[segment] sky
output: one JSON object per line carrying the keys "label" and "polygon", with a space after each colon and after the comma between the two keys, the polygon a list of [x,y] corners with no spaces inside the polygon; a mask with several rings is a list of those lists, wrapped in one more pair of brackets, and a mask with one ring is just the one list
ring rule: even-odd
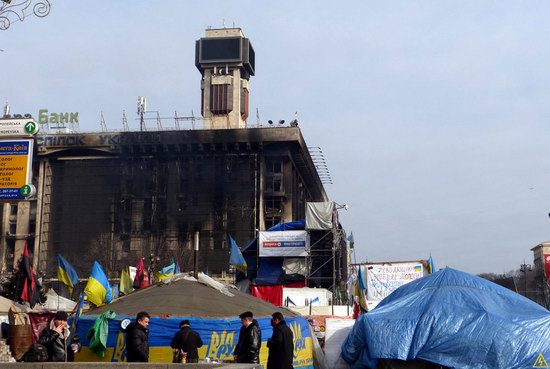
{"label": "sky", "polygon": [[293,119],[295,111],[308,146],[321,147],[335,184],[325,186],[330,199],[350,208],[339,212],[345,230],[354,234],[357,262],[427,259],[431,253],[438,269],[447,266],[475,274],[485,272],[502,273],[534,261],[530,248],[550,239],[550,157],[548,153],[550,133],[550,3],[544,1],[474,0],[452,1],[321,1],[317,0],[239,1],[51,0],[51,11],[45,18],[29,17],[0,32],[0,103],[9,102],[13,113],[30,113],[37,117],[40,108],[53,112],[79,112],[79,131],[100,131],[101,111],[109,129],[121,130],[124,110],[131,128],[138,129],[135,110],[138,95],[148,97],[148,109],[164,116],[200,114],[200,74],[194,66],[194,44],[207,28],[240,27],[256,50],[256,75],[251,78],[249,125],[256,126],[256,108],[262,125],[268,120]]}

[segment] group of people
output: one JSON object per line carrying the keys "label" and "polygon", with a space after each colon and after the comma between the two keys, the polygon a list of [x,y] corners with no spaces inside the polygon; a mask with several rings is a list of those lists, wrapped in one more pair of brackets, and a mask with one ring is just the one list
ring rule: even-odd
{"label": "group of people", "polygon": [[[67,322],[68,316],[66,312],[57,312],[49,326],[42,331],[38,342],[47,348],[48,354],[48,361],[59,362],[70,362],[74,360],[74,354],[81,350],[81,343],[77,334],[71,331]],[[272,337],[267,341],[268,353],[267,369],[292,369],[294,347],[293,340],[293,333],[286,323],[283,316],[279,311],[272,314],[271,323],[273,330]],[[239,339],[234,351],[234,360],[238,363],[259,363],[259,356],[262,340],[260,327],[252,312],[248,311],[239,315],[242,325],[240,330]],[[148,340],[150,315],[146,312],[141,312],[137,314],[135,322],[130,323],[126,328],[126,353],[128,362],[149,362],[149,345]],[[174,362],[182,362],[182,354],[186,363],[198,363],[198,348],[202,347],[203,343],[199,334],[191,329],[189,320],[182,320],[179,325],[180,330],[173,336],[170,345],[179,354],[174,356]]]}
{"label": "group of people", "polygon": [[[287,325],[281,312],[272,313],[271,323],[273,330],[272,337],[267,341],[268,353],[267,369],[292,369],[294,348],[292,331]],[[242,324],[239,335],[239,339],[234,352],[234,360],[238,363],[259,363],[259,355],[262,341],[260,327],[252,312],[248,311],[239,315]],[[150,317],[146,312],[142,312],[137,315],[135,322],[128,325],[126,329],[126,350],[128,362],[148,362],[149,355],[148,334],[148,328]],[[186,363],[198,363],[198,348],[202,347],[203,343],[198,333],[191,329],[189,320],[184,320],[179,323],[180,329],[173,337],[170,346],[180,354],[184,354]],[[174,362],[181,362],[181,356],[174,355]]]}

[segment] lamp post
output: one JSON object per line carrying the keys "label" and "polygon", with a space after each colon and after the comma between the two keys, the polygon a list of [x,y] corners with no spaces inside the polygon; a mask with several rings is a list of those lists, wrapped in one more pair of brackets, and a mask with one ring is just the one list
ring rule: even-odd
{"label": "lamp post", "polygon": [[524,260],[524,263],[520,265],[520,271],[524,273],[524,280],[525,292],[524,296],[527,297],[527,284],[528,286],[527,279],[527,273],[528,271],[532,271],[532,267],[531,264],[526,264]]}

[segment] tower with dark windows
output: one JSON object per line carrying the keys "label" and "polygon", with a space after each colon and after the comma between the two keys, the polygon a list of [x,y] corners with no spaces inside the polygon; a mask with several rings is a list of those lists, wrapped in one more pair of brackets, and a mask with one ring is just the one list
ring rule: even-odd
{"label": "tower with dark windows", "polygon": [[226,28],[222,29],[207,29],[205,37],[196,41],[196,52],[195,65],[202,74],[201,87],[201,113],[203,117],[205,129],[245,128],[249,110],[249,78],[255,74],[255,54],[252,45],[239,28]]}

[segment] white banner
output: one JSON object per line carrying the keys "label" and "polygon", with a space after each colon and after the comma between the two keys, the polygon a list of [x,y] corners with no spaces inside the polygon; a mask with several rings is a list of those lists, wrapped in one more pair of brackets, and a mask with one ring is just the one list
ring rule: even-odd
{"label": "white banner", "polygon": [[259,257],[274,257],[289,256],[306,257],[306,247],[309,248],[309,234],[303,230],[297,231],[259,231]]}
{"label": "white banner", "polygon": [[392,265],[384,264],[373,264],[361,266],[363,275],[366,276],[367,296],[367,301],[381,301],[395,290],[400,287],[412,281],[423,277],[424,273],[424,269],[422,263],[400,263]]}

